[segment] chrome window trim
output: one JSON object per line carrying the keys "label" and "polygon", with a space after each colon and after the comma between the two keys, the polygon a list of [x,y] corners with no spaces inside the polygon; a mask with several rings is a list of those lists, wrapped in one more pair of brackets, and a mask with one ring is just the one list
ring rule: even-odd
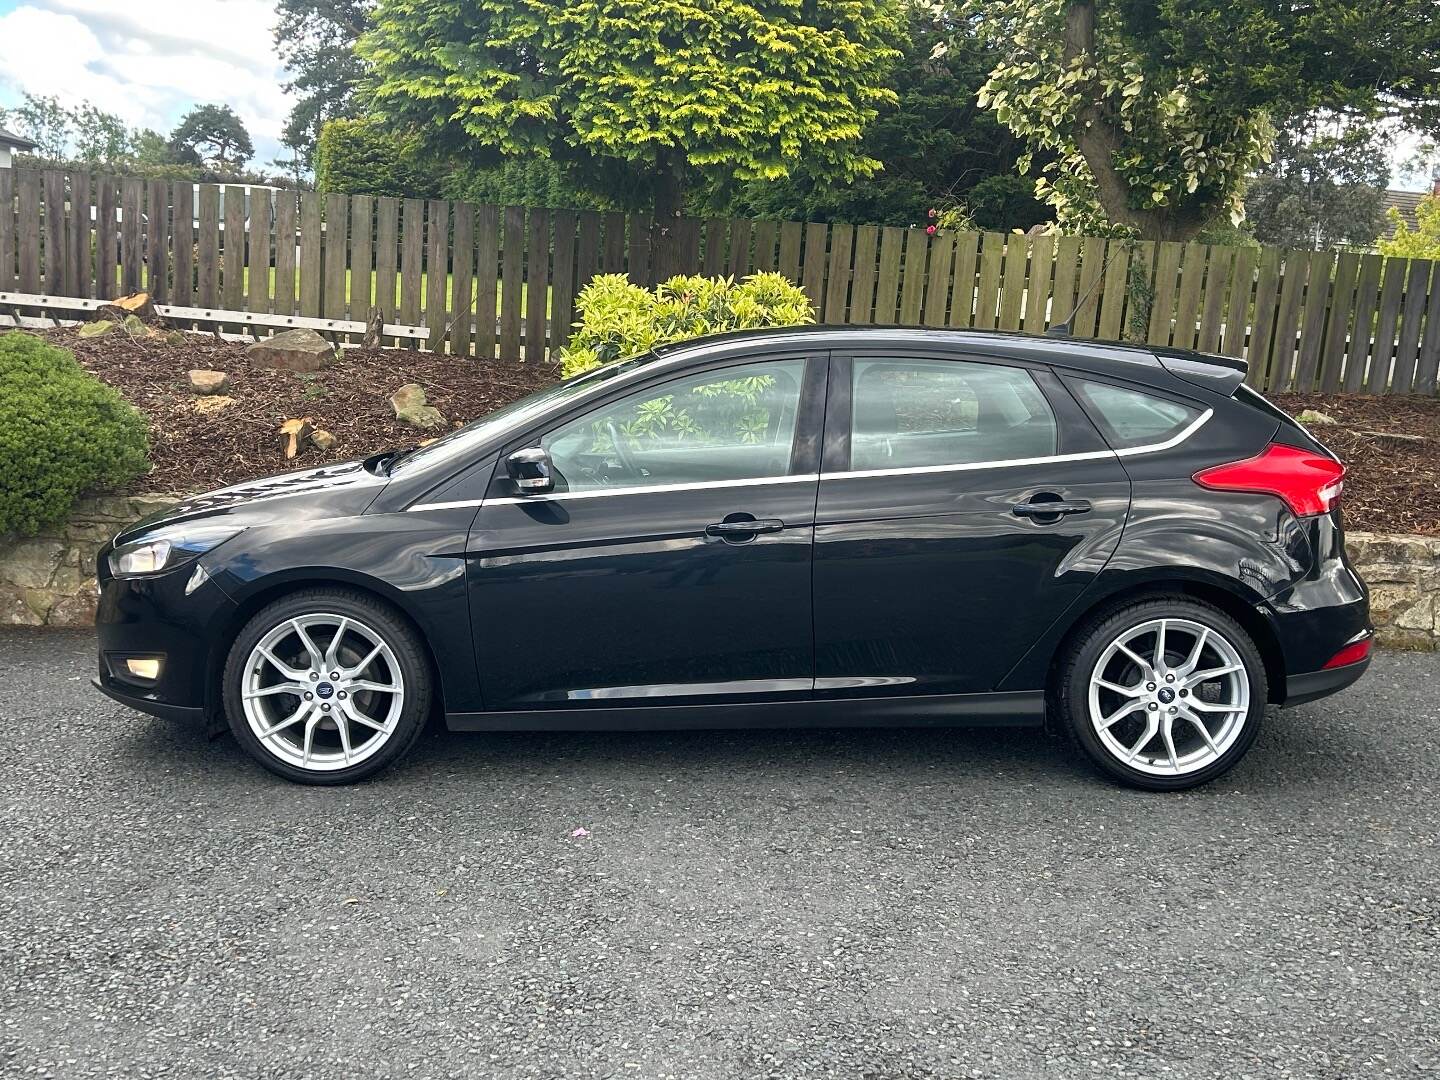
{"label": "chrome window trim", "polygon": [[920,475],[1091,460],[1154,453],[1174,448],[1187,440],[1211,418],[1214,409],[1207,409],[1182,431],[1165,441],[1130,448],[948,465],[848,471],[702,482],[689,484],[668,484],[539,494],[535,495],[416,504],[407,508],[407,512],[459,508],[656,493],[733,488],[771,484],[794,483],[887,476]]}

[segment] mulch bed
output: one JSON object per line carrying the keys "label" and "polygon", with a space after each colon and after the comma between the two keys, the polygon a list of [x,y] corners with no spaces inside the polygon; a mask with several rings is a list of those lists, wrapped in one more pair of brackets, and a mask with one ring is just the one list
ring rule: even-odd
{"label": "mulch bed", "polygon": [[[241,344],[190,334],[183,345],[131,338],[118,328],[100,339],[79,339],[73,329],[47,330],[43,335],[74,351],[82,364],[120,392],[150,418],[153,471],[137,482],[136,491],[194,492],[298,467],[356,458],[384,450],[409,446],[441,432],[422,432],[396,421],[388,398],[402,383],[418,382],[441,413],[457,426],[556,380],[555,367],[457,358],[404,349],[346,349],[334,365],[313,376],[250,367]],[[1440,398],[1286,394],[1271,399],[1292,416],[1312,408],[1338,421],[1309,429],[1344,460],[1349,470],[1343,504],[1348,529],[1440,535]],[[294,461],[284,460],[278,428],[284,420],[308,416],[337,439],[328,453],[308,445]],[[233,404],[217,413],[199,413],[186,374],[196,367],[228,372]],[[1392,434],[1422,436],[1421,443],[1386,438]]]}
{"label": "mulch bed", "polygon": [[[1308,407],[1334,419],[1336,424],[1307,424],[1307,429],[1345,462],[1348,472],[1341,501],[1347,529],[1440,535],[1440,397],[1288,394],[1271,396],[1273,402],[1294,417]],[[1385,438],[1393,434],[1421,436],[1425,441],[1414,442]]]}
{"label": "mulch bed", "polygon": [[[196,492],[292,469],[357,458],[385,450],[411,446],[445,431],[422,431],[397,421],[388,397],[403,384],[415,381],[424,387],[429,401],[456,427],[556,380],[559,372],[553,366],[478,361],[403,349],[344,349],[333,365],[314,375],[252,367],[244,355],[245,344],[190,334],[183,345],[130,337],[119,327],[100,338],[84,339],[68,328],[45,331],[42,335],[73,351],[83,366],[114,387],[150,419],[152,472],[136,482],[135,491]],[[327,453],[307,444],[294,460],[285,460],[278,428],[284,420],[309,416],[337,439]],[[232,405],[212,414],[197,411],[198,396],[190,389],[186,373],[197,368],[227,372]]]}

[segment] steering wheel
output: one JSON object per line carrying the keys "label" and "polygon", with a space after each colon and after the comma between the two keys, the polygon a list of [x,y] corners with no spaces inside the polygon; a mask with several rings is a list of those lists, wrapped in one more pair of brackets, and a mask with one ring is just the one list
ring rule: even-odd
{"label": "steering wheel", "polygon": [[638,477],[642,474],[640,468],[629,449],[623,442],[613,421],[607,421],[606,425],[615,453],[624,469],[634,477]]}

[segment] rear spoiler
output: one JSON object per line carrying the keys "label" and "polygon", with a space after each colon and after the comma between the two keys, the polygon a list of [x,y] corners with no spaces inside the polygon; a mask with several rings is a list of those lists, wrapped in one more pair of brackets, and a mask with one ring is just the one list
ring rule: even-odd
{"label": "rear spoiler", "polygon": [[1248,364],[1243,359],[1184,350],[1156,349],[1154,353],[1162,366],[1171,374],[1178,378],[1216,393],[1231,397],[1243,382],[1248,371]]}

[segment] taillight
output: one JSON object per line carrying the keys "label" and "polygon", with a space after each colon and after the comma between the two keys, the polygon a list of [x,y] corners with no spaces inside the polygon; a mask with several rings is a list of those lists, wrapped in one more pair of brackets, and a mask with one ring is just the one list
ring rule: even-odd
{"label": "taillight", "polygon": [[1207,468],[1193,475],[1195,482],[1210,489],[1261,493],[1279,496],[1298,517],[1329,512],[1340,494],[1346,469],[1341,463],[1321,453],[1280,444],[1271,443],[1256,457]]}
{"label": "taillight", "polygon": [[1339,651],[1324,665],[1325,669],[1340,667],[1360,662],[1370,655],[1373,643],[1373,638],[1367,638],[1346,646]]}

